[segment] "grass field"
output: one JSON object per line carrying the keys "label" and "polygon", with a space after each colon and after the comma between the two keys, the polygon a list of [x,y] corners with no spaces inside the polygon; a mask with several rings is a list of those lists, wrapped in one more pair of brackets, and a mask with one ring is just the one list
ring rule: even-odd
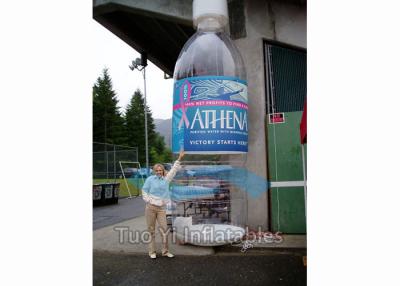
{"label": "grass field", "polygon": [[140,190],[143,183],[141,179],[128,179],[127,178],[126,183],[124,179],[93,179],[93,184],[106,183],[119,183],[120,185],[119,197],[128,197],[129,193],[126,184],[127,182],[131,194],[132,196],[136,196],[140,194]]}

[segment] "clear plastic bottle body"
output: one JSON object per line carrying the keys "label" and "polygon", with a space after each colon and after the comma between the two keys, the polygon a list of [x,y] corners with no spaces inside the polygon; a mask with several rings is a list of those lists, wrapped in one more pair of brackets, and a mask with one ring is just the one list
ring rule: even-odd
{"label": "clear plastic bottle body", "polygon": [[[247,145],[246,152],[237,152],[229,150],[225,152],[204,151],[194,152],[186,150],[182,169],[177,175],[172,184],[172,190],[174,205],[172,214],[178,236],[182,241],[188,238],[182,238],[183,226],[202,227],[210,225],[225,231],[227,227],[232,227],[238,233],[242,233],[247,222],[247,198],[244,183],[246,179],[243,171],[247,156]],[[204,17],[198,22],[197,31],[184,46],[175,65],[174,76],[174,96],[176,96],[177,83],[182,84],[183,80],[200,78],[207,80],[211,78],[222,80],[240,82],[245,90],[245,105],[247,110],[247,86],[245,66],[239,51],[224,30],[222,22],[216,17]],[[226,233],[225,242],[212,244],[216,241],[204,241],[197,245],[216,245],[232,242]],[[179,105],[183,111],[184,103],[174,99],[174,108]],[[177,124],[179,117],[175,122],[173,117],[173,126]],[[175,147],[174,154],[179,151]],[[197,244],[191,240],[190,243]]]}

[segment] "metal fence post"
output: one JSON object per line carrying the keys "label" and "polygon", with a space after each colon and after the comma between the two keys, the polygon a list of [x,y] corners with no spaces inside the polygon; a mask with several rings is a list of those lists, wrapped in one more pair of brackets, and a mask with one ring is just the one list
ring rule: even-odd
{"label": "metal fence post", "polygon": [[114,155],[113,159],[114,165],[114,179],[116,179],[116,160],[114,159],[116,159],[115,155],[116,157],[115,151],[116,153],[115,146],[114,144],[113,148],[114,146]]}

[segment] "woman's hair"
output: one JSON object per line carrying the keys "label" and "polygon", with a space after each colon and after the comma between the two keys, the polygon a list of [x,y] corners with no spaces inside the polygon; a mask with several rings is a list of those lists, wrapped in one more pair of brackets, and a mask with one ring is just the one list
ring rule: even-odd
{"label": "woman's hair", "polygon": [[154,174],[157,167],[160,167],[161,168],[163,172],[163,176],[165,176],[165,169],[163,165],[159,163],[158,163],[154,165],[153,168]]}

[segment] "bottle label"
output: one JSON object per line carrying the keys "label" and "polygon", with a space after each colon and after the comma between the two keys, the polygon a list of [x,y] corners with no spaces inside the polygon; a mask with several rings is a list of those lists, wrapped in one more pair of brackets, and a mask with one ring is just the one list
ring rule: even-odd
{"label": "bottle label", "polygon": [[244,153],[248,151],[248,127],[247,82],[235,77],[217,76],[201,76],[195,77],[185,78],[175,82],[174,87],[172,128],[173,134],[172,151],[176,153],[183,148],[187,152],[194,153],[221,154]]}

